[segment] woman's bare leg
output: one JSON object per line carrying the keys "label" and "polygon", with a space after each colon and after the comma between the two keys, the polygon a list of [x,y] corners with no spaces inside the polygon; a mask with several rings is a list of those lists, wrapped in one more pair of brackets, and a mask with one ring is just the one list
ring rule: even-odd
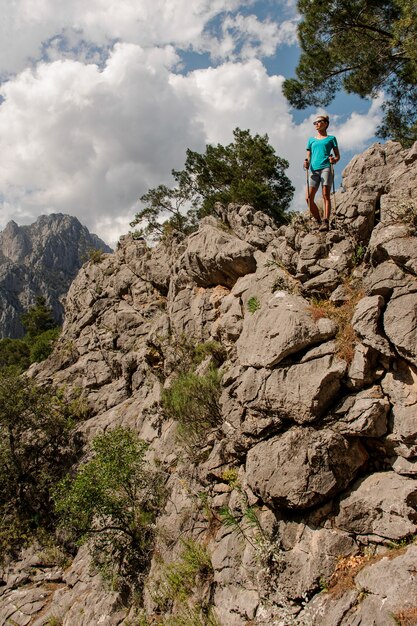
{"label": "woman's bare leg", "polygon": [[317,188],[313,187],[310,186],[309,190],[310,194],[308,197],[308,191],[306,194],[306,200],[310,210],[310,212],[318,223],[321,223],[321,219],[319,209],[315,202],[314,198],[317,191]]}

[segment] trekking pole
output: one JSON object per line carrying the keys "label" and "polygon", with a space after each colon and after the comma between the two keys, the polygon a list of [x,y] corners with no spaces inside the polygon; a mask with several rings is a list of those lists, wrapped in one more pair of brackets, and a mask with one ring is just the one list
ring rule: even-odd
{"label": "trekking pole", "polygon": [[310,216],[311,216],[310,199],[309,177],[309,168],[304,166],[306,171],[306,176],[307,194],[307,202]]}
{"label": "trekking pole", "polygon": [[335,186],[334,166],[331,162],[331,170],[333,186],[333,192],[334,206],[334,210],[335,220],[336,218],[336,210],[337,206],[336,205]]}

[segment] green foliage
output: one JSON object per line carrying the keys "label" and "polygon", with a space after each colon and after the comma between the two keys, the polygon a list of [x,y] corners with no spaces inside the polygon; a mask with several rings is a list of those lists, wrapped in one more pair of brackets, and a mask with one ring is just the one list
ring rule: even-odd
{"label": "green foliage", "polygon": [[353,264],[355,267],[361,264],[364,259],[366,251],[366,247],[362,244],[358,244],[353,252],[352,256],[352,260]]}
{"label": "green foliage", "polygon": [[173,189],[162,185],[149,191],[140,199],[145,206],[135,217],[131,224],[132,228],[139,225],[140,229],[135,235],[158,239],[174,231],[187,234],[195,229],[198,219],[206,215],[215,214],[215,203],[220,202],[226,204],[231,202],[252,204],[256,209],[266,212],[279,223],[286,221],[285,213],[292,199],[294,189],[285,173],[289,163],[275,154],[275,150],[269,143],[267,135],[251,135],[249,130],[243,130],[236,128],[233,133],[234,141],[227,146],[217,145],[207,145],[204,155],[188,149],[184,170],[172,171],[176,185]]}
{"label": "green foliage", "polygon": [[28,337],[32,338],[37,336],[44,332],[57,327],[57,324],[53,317],[51,308],[46,306],[46,299],[41,296],[37,296],[35,305],[29,308],[28,311],[21,316],[22,323],[26,331]]}
{"label": "green foliage", "polygon": [[266,212],[278,222],[285,221],[284,213],[291,202],[294,190],[285,173],[289,163],[275,154],[275,150],[269,143],[268,136],[256,135],[252,137],[249,130],[242,130],[237,128],[233,131],[234,141],[227,146],[217,145],[207,145],[205,155],[188,150],[184,171],[174,172],[174,176],[191,191],[194,203],[202,203],[196,215],[200,217],[213,213],[216,201],[225,204],[231,202],[252,204],[256,209]]}
{"label": "green foliage", "polygon": [[163,567],[162,579],[159,583],[158,588],[154,595],[156,600],[161,607],[166,609],[175,602],[183,602],[192,595],[193,589],[199,580],[204,582],[212,578],[213,570],[209,554],[205,548],[190,538],[189,540],[182,541],[184,548],[178,560]]}
{"label": "green foliage", "polygon": [[196,364],[201,363],[205,358],[209,356],[213,357],[213,359],[217,366],[220,366],[225,360],[227,355],[224,347],[217,341],[212,340],[205,342],[196,344],[193,349],[194,355],[193,359]]}
{"label": "green foliage", "polygon": [[46,623],[46,626],[62,626],[63,623],[62,618],[55,616],[51,616]]}
{"label": "green foliage", "polygon": [[417,138],[417,56],[415,42],[417,34],[417,4],[411,0],[338,0],[328,3],[317,0],[299,0],[298,8],[302,18],[298,28],[299,39],[302,52],[296,71],[297,78],[286,80],[283,87],[284,93],[292,105],[302,109],[309,105],[326,106],[342,87],[349,93],[355,93],[362,97],[375,97],[381,90],[385,91],[384,118],[378,134],[382,137],[399,140],[406,146],[410,146]]}
{"label": "green foliage", "polygon": [[103,260],[103,256],[104,254],[103,250],[95,248],[90,248],[88,251],[88,260],[95,264],[99,264]]}
{"label": "green foliage", "polygon": [[205,375],[200,376],[192,372],[180,374],[172,383],[169,388],[163,390],[161,404],[166,415],[178,421],[181,433],[198,438],[209,429],[218,425],[221,416],[218,402],[220,394],[221,377],[218,370],[212,366]]}
{"label": "green foliage", "polygon": [[30,344],[30,363],[39,362],[45,360],[51,353],[53,349],[55,343],[59,336],[60,332],[60,328],[52,328],[34,337]]}
{"label": "green foliage", "polygon": [[184,548],[177,560],[162,567],[162,572],[152,594],[154,600],[163,612],[173,610],[173,614],[163,620],[163,626],[218,626],[218,622],[209,607],[200,602],[189,602],[197,587],[202,588],[212,581],[213,571],[211,560],[206,548],[192,539],[182,541]]}
{"label": "green foliage", "polygon": [[0,369],[6,367],[12,366],[24,370],[28,368],[30,364],[30,348],[27,342],[21,339],[4,338],[0,340]]}
{"label": "green foliage", "polygon": [[261,305],[259,299],[254,296],[248,299],[247,305],[248,311],[252,314],[259,310]]}
{"label": "green foliage", "polygon": [[42,361],[50,355],[60,332],[60,330],[52,315],[52,309],[46,306],[46,301],[44,297],[38,297],[34,306],[30,307],[21,317],[26,333],[24,339],[19,339],[5,338],[0,340],[0,369],[6,367],[12,366],[16,367],[21,371],[26,370],[31,363]]}
{"label": "green foliage", "polygon": [[163,496],[162,475],[151,469],[145,459],[148,445],[129,430],[120,427],[94,438],[92,445],[94,456],[80,468],[74,478],[68,476],[60,482],[55,492],[56,509],[65,527],[71,529],[79,543],[89,540],[93,560],[105,579],[114,583],[140,587],[150,562],[154,535],[154,524]]}
{"label": "green foliage", "polygon": [[0,372],[0,470],[2,477],[0,484],[0,553],[4,557],[15,552],[41,529],[50,530],[54,528],[55,518],[52,505],[51,492],[56,481],[60,479],[74,460],[76,446],[71,434],[75,416],[74,406],[67,403],[61,395],[51,390],[40,388],[30,379],[17,375],[17,371],[3,368]]}
{"label": "green foliage", "polygon": [[146,227],[141,228],[134,233],[135,238],[143,236],[150,237],[156,239],[167,236],[174,231],[187,234],[193,230],[194,222],[190,215],[185,215],[185,206],[189,200],[187,191],[181,186],[171,189],[164,185],[159,185],[157,188],[151,189],[139,199],[145,206],[140,212],[136,214],[135,219],[129,224],[133,227],[139,224],[147,223]]}

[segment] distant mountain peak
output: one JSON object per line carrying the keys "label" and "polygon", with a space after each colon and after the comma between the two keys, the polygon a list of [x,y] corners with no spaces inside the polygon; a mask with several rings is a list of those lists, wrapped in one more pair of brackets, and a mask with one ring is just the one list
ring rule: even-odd
{"label": "distant mountain peak", "polygon": [[62,300],[91,249],[99,249],[109,253],[112,249],[96,235],[89,232],[76,217],[60,213],[39,216],[33,224],[20,226],[12,219],[0,233],[0,337],[18,337],[23,335],[24,330],[20,321],[21,314],[34,303],[37,296],[41,295],[45,297],[48,305],[52,307],[56,320],[61,324],[63,317]]}

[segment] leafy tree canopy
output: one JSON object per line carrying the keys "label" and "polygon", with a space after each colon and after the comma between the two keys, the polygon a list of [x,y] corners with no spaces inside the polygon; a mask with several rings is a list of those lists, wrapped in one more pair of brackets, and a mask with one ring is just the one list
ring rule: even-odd
{"label": "leafy tree canopy", "polygon": [[80,542],[90,540],[90,548],[94,562],[105,576],[115,581],[119,577],[124,583],[141,584],[143,574],[149,565],[154,531],[154,522],[160,506],[163,491],[161,474],[151,469],[144,456],[149,445],[137,437],[133,431],[119,427],[96,437],[92,444],[94,455],[88,462],[82,465],[74,478],[68,476],[60,482],[55,492],[56,508],[66,529],[72,530]]}
{"label": "leafy tree canopy", "polygon": [[296,72],[297,78],[285,80],[283,88],[284,94],[292,105],[300,109],[310,106],[327,106],[342,87],[346,92],[357,94],[362,97],[374,97],[383,89],[385,93],[384,118],[378,132],[379,136],[401,141],[404,146],[410,146],[417,138],[417,49],[415,45],[417,34],[417,3],[413,0],[335,0],[331,2],[320,0],[299,0],[298,9],[302,16],[298,29],[299,39],[302,52]]}
{"label": "leafy tree canopy", "polygon": [[[171,189],[163,185],[149,191],[140,200],[146,205],[136,216],[131,226],[147,224],[138,234],[157,238],[165,234],[169,228],[185,233],[191,232],[200,218],[215,213],[215,203],[220,202],[226,204],[231,202],[252,204],[256,209],[266,212],[279,223],[285,222],[285,213],[292,199],[294,189],[285,173],[289,163],[275,154],[275,149],[269,144],[268,135],[251,135],[249,130],[243,130],[236,128],[233,133],[234,141],[227,146],[217,145],[207,145],[204,155],[188,149],[184,170],[171,171],[177,184],[175,188]],[[168,221],[162,222],[168,216]]]}
{"label": "leafy tree canopy", "polygon": [[23,371],[27,369],[31,363],[42,361],[50,355],[53,349],[54,344],[59,336],[60,330],[52,314],[52,309],[46,306],[46,301],[44,297],[38,297],[34,306],[30,307],[21,317],[26,333],[23,339],[5,338],[0,340],[0,369],[3,368],[13,366]]}
{"label": "leafy tree canopy", "polygon": [[0,560],[26,542],[40,529],[49,531],[53,528],[54,520],[51,492],[53,485],[61,478],[75,458],[76,447],[71,436],[71,430],[74,424],[74,418],[81,414],[81,405],[76,402],[66,402],[62,395],[53,390],[38,387],[32,380],[18,374],[13,368],[3,368],[0,372],[0,471],[2,478],[0,482]]}
{"label": "leafy tree canopy", "polygon": [[51,308],[46,305],[46,299],[42,296],[37,296],[35,305],[29,308],[28,311],[21,316],[22,323],[29,337],[32,338],[44,332],[57,327],[57,324],[53,317]]}

